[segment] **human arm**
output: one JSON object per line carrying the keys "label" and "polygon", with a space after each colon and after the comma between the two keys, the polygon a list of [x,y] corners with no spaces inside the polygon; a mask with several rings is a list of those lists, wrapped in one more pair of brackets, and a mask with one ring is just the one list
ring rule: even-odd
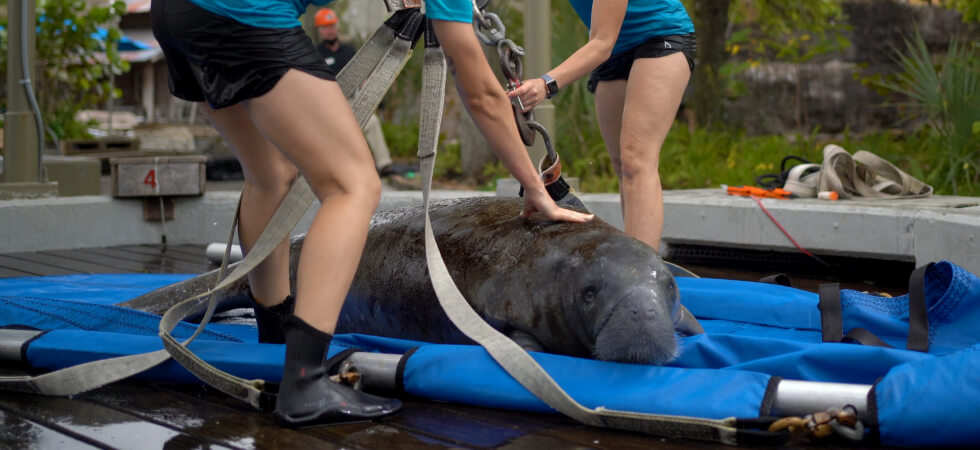
{"label": "human arm", "polygon": [[525,217],[535,212],[542,212],[548,219],[580,222],[591,219],[593,215],[580,213],[560,207],[551,199],[529,157],[517,130],[510,102],[491,69],[470,24],[462,22],[433,20],[433,26],[449,62],[457,88],[466,108],[493,151],[524,188],[525,205],[521,215]]}
{"label": "human arm", "polygon": [[[591,26],[588,42],[581,47],[557,66],[546,73],[554,78],[560,88],[566,86],[590,73],[594,69],[609,58],[616,43],[625,16],[628,0],[593,0]],[[547,89],[544,82],[540,77],[524,81],[520,87],[508,93],[511,98],[520,97],[525,113],[546,99]]]}

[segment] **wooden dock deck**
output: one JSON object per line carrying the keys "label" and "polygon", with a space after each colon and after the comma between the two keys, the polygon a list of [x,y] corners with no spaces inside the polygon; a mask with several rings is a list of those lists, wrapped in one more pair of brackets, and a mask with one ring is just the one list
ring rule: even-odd
{"label": "wooden dock deck", "polygon": [[[721,445],[588,427],[561,416],[491,409],[405,398],[404,411],[380,421],[293,430],[276,426],[271,416],[208,387],[126,380],[71,398],[48,397],[11,392],[0,392],[0,449],[97,448],[144,449],[155,448],[180,449],[190,448],[255,449],[303,448],[392,449],[469,448],[514,449],[580,449],[717,448]],[[211,268],[204,254],[205,245],[176,245],[163,250],[154,244],[65,251],[48,251],[0,255],[0,277],[54,275],[84,273],[201,273]],[[805,441],[795,442],[786,448],[835,448],[834,444],[813,445]],[[0,367],[0,375],[24,374],[23,369]],[[738,278],[758,279],[758,274],[736,273]]]}

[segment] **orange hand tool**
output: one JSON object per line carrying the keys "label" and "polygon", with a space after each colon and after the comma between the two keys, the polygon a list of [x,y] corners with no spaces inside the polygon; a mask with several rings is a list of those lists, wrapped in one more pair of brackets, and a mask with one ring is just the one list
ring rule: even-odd
{"label": "orange hand tool", "polygon": [[796,198],[797,196],[791,192],[785,190],[781,188],[766,189],[754,186],[743,186],[726,186],[726,191],[728,195],[751,196],[766,198],[785,199]]}

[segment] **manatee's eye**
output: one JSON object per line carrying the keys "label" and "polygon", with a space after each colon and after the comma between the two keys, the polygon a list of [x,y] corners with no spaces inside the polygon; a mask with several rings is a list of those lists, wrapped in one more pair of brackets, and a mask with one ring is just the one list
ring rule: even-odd
{"label": "manatee's eye", "polygon": [[582,299],[587,305],[591,305],[594,301],[596,296],[597,290],[596,286],[589,286],[583,290],[582,295]]}

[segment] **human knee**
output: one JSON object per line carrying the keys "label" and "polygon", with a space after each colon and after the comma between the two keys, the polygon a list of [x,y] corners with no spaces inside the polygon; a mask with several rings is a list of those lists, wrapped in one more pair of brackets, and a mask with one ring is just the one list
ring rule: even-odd
{"label": "human knee", "polygon": [[363,211],[369,216],[375,212],[379,204],[382,190],[380,178],[372,174],[372,175],[355,184],[355,188],[344,191],[357,207],[359,211]]}
{"label": "human knee", "polygon": [[270,164],[264,167],[256,168],[245,168],[246,173],[245,182],[250,189],[256,190],[270,195],[279,194],[284,195],[290,188],[298,173],[296,167],[288,163],[283,164]]}
{"label": "human knee", "polygon": [[659,149],[637,144],[626,144],[621,146],[618,164],[620,168],[620,172],[621,176],[656,176],[659,169]]}
{"label": "human knee", "polygon": [[339,196],[353,200],[357,204],[369,208],[373,211],[377,206],[380,199],[382,188],[380,179],[373,170],[369,172],[364,172],[362,176],[350,176],[331,182],[318,182],[314,179],[311,183],[311,187],[321,203],[334,196]]}

